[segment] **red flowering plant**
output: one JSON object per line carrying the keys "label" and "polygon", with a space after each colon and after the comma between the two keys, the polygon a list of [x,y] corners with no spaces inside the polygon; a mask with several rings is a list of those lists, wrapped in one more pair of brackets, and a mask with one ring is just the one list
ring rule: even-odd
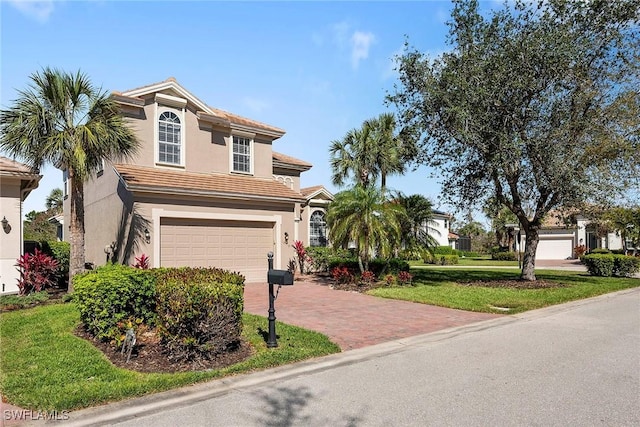
{"label": "red flowering plant", "polygon": [[18,260],[16,265],[19,269],[20,273],[20,278],[18,281],[19,295],[27,295],[33,292],[38,292],[52,286],[56,283],[59,264],[57,260],[36,248],[33,254],[27,253],[21,256]]}
{"label": "red flowering plant", "polygon": [[140,269],[149,269],[150,267],[150,261],[148,255],[147,257],[144,253],[138,257],[135,257],[135,262],[132,266],[132,267]]}
{"label": "red flowering plant", "polygon": [[340,284],[344,284],[349,283],[353,281],[353,276],[351,272],[345,267],[336,267],[332,269],[331,274],[333,279]]}
{"label": "red flowering plant", "polygon": [[407,285],[405,284],[411,285],[412,279],[413,279],[413,275],[406,271],[402,271],[398,273],[398,280],[401,285]]}
{"label": "red flowering plant", "polygon": [[304,274],[304,266],[305,260],[307,256],[306,250],[302,241],[296,240],[293,245],[292,245],[296,253],[298,260],[298,264],[300,271],[301,274]]}
{"label": "red flowering plant", "polygon": [[368,270],[367,270],[363,272],[362,273],[360,279],[361,283],[364,284],[369,284],[373,283],[376,279],[376,277],[374,273]]}

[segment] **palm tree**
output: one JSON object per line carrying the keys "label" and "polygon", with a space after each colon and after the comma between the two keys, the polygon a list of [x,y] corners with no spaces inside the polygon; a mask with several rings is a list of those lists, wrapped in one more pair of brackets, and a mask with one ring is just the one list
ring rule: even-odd
{"label": "palm tree", "polygon": [[439,244],[433,234],[441,234],[437,229],[433,227],[434,223],[433,216],[433,206],[431,201],[422,195],[417,194],[409,196],[405,196],[400,194],[397,199],[401,206],[403,206],[406,212],[406,216],[402,222],[402,242],[404,249],[413,252],[421,252],[425,250],[432,252]]}
{"label": "palm tree", "polygon": [[[19,92],[19,97],[9,109],[0,111],[0,148],[10,154],[21,158],[36,168],[50,164],[67,171],[70,188],[70,278],[84,270],[84,182],[99,169],[103,160],[115,161],[134,155],[139,145],[134,133],[126,124],[115,101],[105,92],[94,87],[87,76],[79,72],[73,74],[45,67],[40,73],[30,75],[31,83],[27,89]],[[74,291],[70,280],[69,292]]]}
{"label": "palm tree", "polygon": [[382,191],[374,187],[357,186],[351,189],[338,193],[329,207],[327,214],[327,223],[329,227],[329,239],[335,247],[345,248],[354,243],[358,253],[359,265],[362,272],[368,270],[368,264],[374,251],[381,257],[388,257],[399,244],[401,235],[401,222],[405,214],[404,210],[400,204],[388,201]]}
{"label": "palm tree", "polygon": [[383,191],[386,189],[386,179],[388,175],[401,174],[405,171],[405,164],[403,160],[403,145],[401,139],[395,135],[395,130],[396,124],[394,115],[391,113],[384,113],[374,119],[366,120],[363,126],[371,129],[375,150],[374,164],[381,177],[381,187]]}
{"label": "palm tree", "polygon": [[331,156],[332,180],[333,184],[340,186],[344,185],[347,178],[352,176],[356,184],[367,188],[377,176],[377,170],[375,167],[376,149],[371,127],[364,126],[360,129],[353,129],[348,132],[342,140],[335,140],[331,142],[330,151]]}
{"label": "palm tree", "polygon": [[45,205],[48,211],[52,211],[58,214],[62,212],[63,206],[63,194],[62,189],[56,188],[51,190],[50,194],[46,197]]}
{"label": "palm tree", "polygon": [[333,140],[330,147],[332,175],[333,184],[340,186],[344,185],[347,178],[353,177],[356,185],[367,187],[380,176],[382,191],[386,189],[386,179],[388,175],[404,173],[405,167],[402,139],[395,135],[395,119],[393,114],[385,113],[376,118],[366,120],[359,129],[351,129],[342,140]]}

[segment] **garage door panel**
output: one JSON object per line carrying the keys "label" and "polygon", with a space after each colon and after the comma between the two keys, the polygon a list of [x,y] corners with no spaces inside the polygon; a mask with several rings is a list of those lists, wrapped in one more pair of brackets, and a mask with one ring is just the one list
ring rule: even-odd
{"label": "garage door panel", "polygon": [[573,254],[573,238],[545,238],[541,236],[538,245],[535,258],[543,260],[561,260],[571,258]]}
{"label": "garage door panel", "polygon": [[160,262],[162,266],[177,267],[181,266],[202,267],[215,267],[238,272],[246,276],[247,282],[256,281],[265,281],[267,266],[267,253],[274,250],[273,223],[240,221],[224,221],[214,220],[163,218],[161,222],[161,247]]}

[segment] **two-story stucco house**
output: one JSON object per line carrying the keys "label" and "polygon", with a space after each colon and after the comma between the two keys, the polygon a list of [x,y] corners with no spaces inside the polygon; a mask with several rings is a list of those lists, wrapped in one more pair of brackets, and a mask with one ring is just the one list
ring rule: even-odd
{"label": "two-story stucco house", "polygon": [[141,148],[135,158],[121,164],[106,164],[85,187],[86,261],[100,266],[109,260],[131,264],[141,254],[149,255],[152,266],[211,266],[241,272],[248,282],[266,282],[267,253],[274,252],[274,268],[286,268],[289,259],[294,258],[293,242],[300,239],[306,245],[326,245],[326,225],[324,221],[326,205],[334,197],[322,186],[300,189],[300,175],[312,167],[309,163],[272,151],[272,142],[286,134],[283,129],[210,107],[172,79],[112,95],[141,141]]}

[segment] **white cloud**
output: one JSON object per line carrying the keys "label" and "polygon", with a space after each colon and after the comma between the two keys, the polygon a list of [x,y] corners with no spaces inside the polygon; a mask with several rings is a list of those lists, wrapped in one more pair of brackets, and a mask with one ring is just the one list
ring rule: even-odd
{"label": "white cloud", "polygon": [[371,46],[375,41],[375,37],[373,33],[367,32],[355,31],[351,37],[351,61],[353,69],[357,69],[360,61],[366,59],[369,55],[369,50]]}
{"label": "white cloud", "polygon": [[48,20],[54,9],[54,0],[9,0],[10,4],[26,16],[41,23],[46,23]]}

